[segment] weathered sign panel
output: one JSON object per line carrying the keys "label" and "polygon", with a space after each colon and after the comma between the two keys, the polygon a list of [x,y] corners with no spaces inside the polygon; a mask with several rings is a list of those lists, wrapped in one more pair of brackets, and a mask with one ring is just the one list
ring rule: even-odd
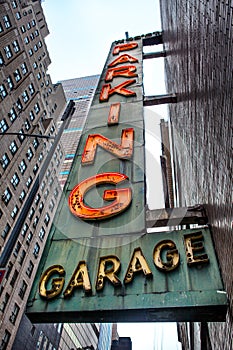
{"label": "weathered sign panel", "polygon": [[146,205],[145,196],[144,133],[143,109],[142,64],[142,37],[135,40],[118,43],[113,43],[95,95],[67,183],[64,188],[64,194],[59,206],[28,302],[27,314],[33,322],[96,322],[135,321],[158,321],[223,320],[226,312],[226,300],[209,230],[205,228],[198,230],[146,233],[145,210]]}
{"label": "weathered sign panel", "polygon": [[209,230],[205,228],[200,230],[189,230],[154,233],[141,236],[121,236],[90,238],[74,240],[65,240],[59,239],[49,247],[45,253],[47,255],[46,264],[40,269],[41,279],[34,284],[28,309],[30,319],[34,322],[85,322],[168,321],[198,321],[223,320],[226,310],[226,299],[213,247]]}

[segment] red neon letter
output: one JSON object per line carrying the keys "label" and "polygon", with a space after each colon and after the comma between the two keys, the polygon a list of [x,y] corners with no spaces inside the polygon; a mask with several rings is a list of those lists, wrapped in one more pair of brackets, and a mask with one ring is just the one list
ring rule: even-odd
{"label": "red neon letter", "polygon": [[130,43],[120,44],[116,46],[115,47],[113,51],[113,55],[115,55],[119,54],[120,51],[126,51],[131,50],[137,47],[138,47],[138,43],[134,42],[132,42]]}
{"label": "red neon letter", "polygon": [[107,66],[109,67],[113,67],[119,64],[125,63],[127,62],[131,63],[135,63],[138,62],[138,59],[137,59],[132,56],[128,54],[124,54],[120,56],[113,61]]}
{"label": "red neon letter", "polygon": [[106,74],[105,79],[106,82],[114,80],[113,79],[113,78],[118,76],[125,77],[136,77],[137,75],[138,74],[134,73],[136,71],[136,67],[132,65],[128,65],[130,66],[125,66],[110,68],[108,69]]}
{"label": "red neon letter", "polygon": [[132,193],[130,188],[120,188],[112,190],[105,190],[104,192],[103,199],[109,201],[114,201],[110,204],[99,208],[92,208],[84,204],[84,197],[87,191],[93,187],[102,184],[112,184],[116,185],[128,179],[126,175],[118,173],[105,173],[101,174],[98,174],[82,181],[76,186],[75,186],[70,195],[68,201],[71,212],[76,216],[82,219],[87,220],[100,220],[108,218],[116,215],[120,213],[126,209],[130,205],[132,198]]}
{"label": "red neon letter", "polygon": [[88,136],[84,149],[82,156],[82,164],[86,165],[93,164],[97,148],[98,145],[107,151],[115,155],[116,157],[125,159],[131,157],[133,153],[133,146],[134,128],[122,129],[121,141],[120,145],[103,136],[99,134],[93,134]]}
{"label": "red neon letter", "polygon": [[133,96],[137,95],[136,94],[135,92],[127,89],[125,89],[125,87],[132,84],[136,82],[135,78],[130,80],[128,80],[118,85],[113,88],[111,88],[111,84],[107,84],[103,85],[100,95],[100,99],[99,97],[100,102],[104,102],[108,101],[109,97],[115,93],[128,97]]}

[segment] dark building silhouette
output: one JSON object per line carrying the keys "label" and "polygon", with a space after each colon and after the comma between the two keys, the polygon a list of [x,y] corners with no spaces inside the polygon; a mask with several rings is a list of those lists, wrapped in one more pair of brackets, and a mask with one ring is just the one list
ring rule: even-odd
{"label": "dark building silhouette", "polygon": [[119,337],[119,339],[117,340],[113,340],[111,348],[111,350],[132,350],[132,342],[130,337]]}

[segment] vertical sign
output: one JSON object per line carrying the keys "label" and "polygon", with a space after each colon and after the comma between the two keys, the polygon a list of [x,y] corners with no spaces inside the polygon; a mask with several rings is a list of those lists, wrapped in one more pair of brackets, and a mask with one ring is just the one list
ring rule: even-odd
{"label": "vertical sign", "polygon": [[138,37],[134,40],[113,43],[96,92],[82,135],[68,180],[64,188],[64,193],[59,205],[28,302],[27,315],[34,322],[90,322],[149,321],[210,320],[214,314],[216,320],[223,320],[226,308],[226,298],[224,293],[211,239],[208,229],[166,232],[147,234],[145,222],[144,135],[143,110],[142,61],[142,38]]}

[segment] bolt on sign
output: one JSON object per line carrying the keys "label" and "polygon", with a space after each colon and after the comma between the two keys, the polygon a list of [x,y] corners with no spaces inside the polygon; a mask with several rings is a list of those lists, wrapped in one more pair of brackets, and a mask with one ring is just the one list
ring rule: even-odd
{"label": "bolt on sign", "polygon": [[226,312],[226,300],[209,230],[205,228],[195,230],[146,233],[145,210],[146,205],[145,194],[144,134],[143,105],[142,58],[143,37],[137,37],[133,40],[114,42],[111,47],[81,138],[73,165],[61,199],[37,273],[28,303],[27,315],[34,322],[102,322],[137,321],[180,321],[223,320]]}

